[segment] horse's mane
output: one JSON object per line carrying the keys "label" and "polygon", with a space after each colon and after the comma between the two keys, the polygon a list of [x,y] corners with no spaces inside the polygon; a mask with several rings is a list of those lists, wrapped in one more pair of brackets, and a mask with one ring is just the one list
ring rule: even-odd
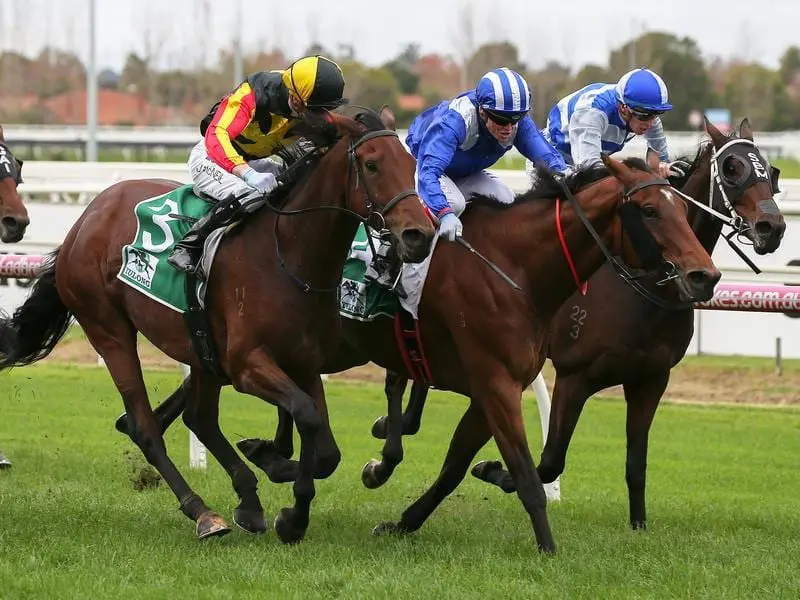
{"label": "horse's mane", "polygon": [[[564,193],[553,172],[545,165],[537,163],[535,181],[531,189],[521,194],[517,194],[513,204],[505,204],[490,196],[476,194],[470,198],[472,206],[486,206],[500,209],[507,208],[516,204],[545,199],[554,199]],[[575,169],[565,180],[568,189],[575,195],[588,186],[612,175],[610,170],[603,165],[592,165]],[[629,157],[622,160],[627,167],[649,173],[653,173],[645,161],[637,157]]]}
{"label": "horse's mane", "polygon": [[378,114],[369,108],[357,106],[345,107],[335,110],[335,126],[322,117],[306,124],[306,135],[290,146],[281,148],[276,153],[284,162],[286,169],[281,175],[281,180],[287,184],[273,196],[274,201],[281,201],[291,189],[309,176],[324,154],[324,150],[337,144],[343,137],[358,138],[370,131],[377,131],[385,128]]}
{"label": "horse's mane", "polygon": [[693,159],[688,155],[682,156],[677,158],[675,162],[680,161],[690,165],[684,176],[675,176],[673,175],[669,177],[670,184],[677,189],[682,189],[688,181],[691,176],[698,167],[701,160],[713,143],[709,140],[700,143]]}

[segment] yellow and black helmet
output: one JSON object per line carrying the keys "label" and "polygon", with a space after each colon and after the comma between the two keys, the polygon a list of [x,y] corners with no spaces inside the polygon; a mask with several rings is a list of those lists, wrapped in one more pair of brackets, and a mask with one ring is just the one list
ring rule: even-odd
{"label": "yellow and black helmet", "polygon": [[319,55],[302,58],[294,62],[283,72],[282,79],[285,86],[309,108],[319,108],[332,109],[348,101],[342,97],[345,83],[341,68],[334,61]]}

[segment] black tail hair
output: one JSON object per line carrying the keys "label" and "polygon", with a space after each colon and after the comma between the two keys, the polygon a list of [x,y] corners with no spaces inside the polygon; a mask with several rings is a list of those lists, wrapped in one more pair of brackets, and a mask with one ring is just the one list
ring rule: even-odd
{"label": "black tail hair", "polygon": [[11,317],[5,316],[0,317],[0,370],[30,364],[47,357],[68,330],[72,315],[60,298],[56,286],[56,261],[60,247],[48,255],[42,269],[36,277],[31,294],[23,304],[15,310]]}

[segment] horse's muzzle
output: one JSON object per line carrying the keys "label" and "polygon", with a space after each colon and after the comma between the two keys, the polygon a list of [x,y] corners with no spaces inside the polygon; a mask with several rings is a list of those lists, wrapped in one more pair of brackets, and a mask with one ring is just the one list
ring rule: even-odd
{"label": "horse's muzzle", "polygon": [[752,229],[752,233],[754,249],[757,254],[763,255],[775,252],[778,248],[780,244],[786,228],[786,224],[783,220],[763,219],[756,221]]}
{"label": "horse's muzzle", "polygon": [[721,278],[721,274],[719,270],[715,268],[713,269],[695,269],[687,271],[684,276],[680,280],[679,288],[680,288],[685,301],[700,302],[710,300],[713,296],[714,288]]}
{"label": "horse's muzzle", "polygon": [[12,243],[19,242],[23,237],[30,220],[27,216],[4,216],[0,221],[0,240],[5,243]]}

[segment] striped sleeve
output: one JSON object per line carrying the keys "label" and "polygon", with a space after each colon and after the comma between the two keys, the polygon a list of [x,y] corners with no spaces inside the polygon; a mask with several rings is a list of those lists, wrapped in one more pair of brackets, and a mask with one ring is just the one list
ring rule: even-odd
{"label": "striped sleeve", "polygon": [[244,158],[236,151],[231,142],[242,132],[253,119],[255,112],[255,95],[248,82],[245,82],[221,102],[205,134],[205,140],[207,152],[213,161],[229,172],[236,166],[246,162]]}

